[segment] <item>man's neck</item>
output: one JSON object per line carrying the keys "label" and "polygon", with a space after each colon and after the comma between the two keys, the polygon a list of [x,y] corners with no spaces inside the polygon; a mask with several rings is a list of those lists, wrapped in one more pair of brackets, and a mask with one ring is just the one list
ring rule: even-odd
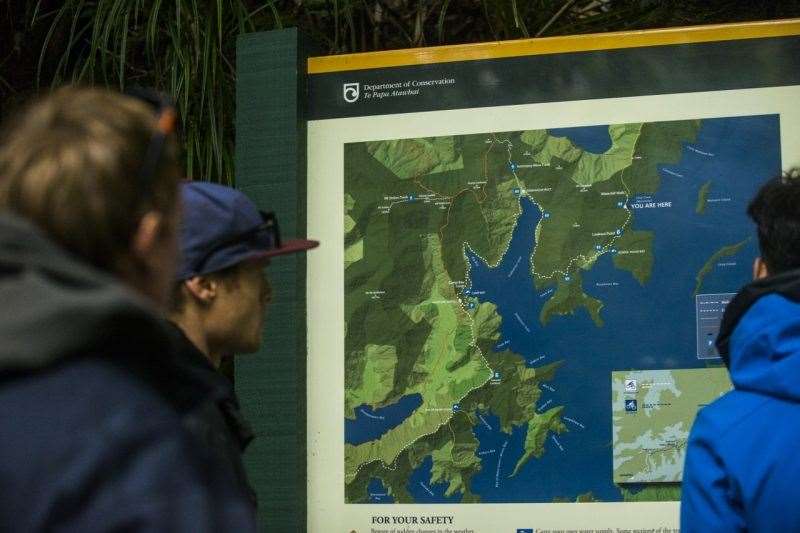
{"label": "man's neck", "polygon": [[187,310],[180,314],[171,316],[171,320],[178,326],[197,349],[205,355],[214,368],[219,368],[222,355],[216,352],[211,348],[204,324],[202,318],[196,314]]}

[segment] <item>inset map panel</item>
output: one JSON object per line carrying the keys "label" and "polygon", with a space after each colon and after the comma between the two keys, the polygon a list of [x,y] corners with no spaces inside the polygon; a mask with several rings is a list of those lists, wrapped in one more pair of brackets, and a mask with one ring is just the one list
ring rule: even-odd
{"label": "inset map panel", "polygon": [[632,371],[612,371],[613,465],[614,483],[681,482],[686,446],[690,430],[699,408],[710,403],[732,388],[726,368]]}
{"label": "inset map panel", "polygon": [[715,345],[724,311],[728,304],[735,295],[735,293],[723,293],[719,294],[696,294],[697,347],[697,357],[700,359],[715,359],[720,357]]}

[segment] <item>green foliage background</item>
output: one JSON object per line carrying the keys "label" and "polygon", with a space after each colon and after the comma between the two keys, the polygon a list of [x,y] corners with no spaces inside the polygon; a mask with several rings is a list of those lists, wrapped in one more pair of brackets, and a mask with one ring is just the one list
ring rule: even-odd
{"label": "green foliage background", "polygon": [[334,54],[536,37],[794,17],[800,16],[800,0],[37,0],[0,0],[0,114],[33,94],[67,82],[98,84],[122,88],[131,84],[153,86],[172,95],[178,104],[187,175],[192,178],[227,183],[233,181],[233,164],[236,36],[242,33],[296,26],[318,43],[323,53]]}

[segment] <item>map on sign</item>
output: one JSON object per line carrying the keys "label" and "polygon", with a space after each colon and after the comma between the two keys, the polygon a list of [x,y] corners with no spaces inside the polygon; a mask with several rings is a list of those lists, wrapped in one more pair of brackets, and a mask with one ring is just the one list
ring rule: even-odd
{"label": "map on sign", "polygon": [[[761,183],[781,171],[779,116],[753,116],[506,132],[350,143],[344,147],[345,411],[345,501],[352,503],[649,501],[679,498],[677,484],[656,483],[655,465],[678,469],[677,455],[652,464],[616,454],[615,435],[640,449],[685,435],[698,404],[720,392],[713,383],[686,381],[678,370],[720,365],[705,338],[717,325],[722,302],[711,297],[733,293],[748,281],[757,243],[745,207]],[[630,422],[654,413],[649,396],[626,395],[621,410],[638,414],[615,422],[621,404],[612,401],[611,372],[624,370],[669,371],[680,395],[653,387],[649,392],[678,405],[650,426]]]}
{"label": "map on sign", "polygon": [[612,373],[612,397],[614,482],[622,483],[681,482],[683,467],[690,428],[698,410],[721,396],[732,388],[727,371],[723,368],[705,368],[697,369],[633,371],[621,371]]}

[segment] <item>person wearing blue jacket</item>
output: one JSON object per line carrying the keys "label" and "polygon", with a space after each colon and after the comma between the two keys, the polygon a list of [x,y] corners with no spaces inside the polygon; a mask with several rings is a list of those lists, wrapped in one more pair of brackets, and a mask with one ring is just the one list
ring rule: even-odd
{"label": "person wearing blue jacket", "polygon": [[247,495],[215,453],[183,427],[181,412],[184,406],[185,370],[175,358],[171,333],[164,318],[177,256],[178,184],[181,177],[173,131],[175,111],[157,99],[135,98],[97,89],[63,88],[29,107],[4,129],[5,136],[0,145],[0,532],[74,531],[79,532],[142,531],[187,532],[256,531],[255,516]]}
{"label": "person wearing blue jacket", "polygon": [[683,479],[681,510],[681,532],[800,531],[800,460],[797,455],[800,448],[800,172],[794,170],[765,184],[750,204],[748,213],[757,226],[760,254],[753,266],[754,282],[743,288],[726,308],[717,342],[718,349],[729,371],[735,389],[700,410],[690,434]]}

